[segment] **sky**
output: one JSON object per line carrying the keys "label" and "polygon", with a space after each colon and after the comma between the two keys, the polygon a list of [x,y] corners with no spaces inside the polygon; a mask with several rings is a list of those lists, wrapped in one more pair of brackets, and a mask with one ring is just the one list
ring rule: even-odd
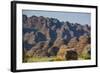
{"label": "sky", "polygon": [[91,14],[89,13],[84,13],[80,12],[82,13],[76,12],[64,12],[50,11],[46,11],[32,10],[24,10],[23,9],[22,14],[28,15],[26,16],[30,17],[34,15],[37,16],[42,16],[52,18],[56,18],[61,21],[65,21],[63,22],[68,21],[71,23],[79,23],[83,25],[86,24],[90,25],[91,23],[90,24],[91,20]]}

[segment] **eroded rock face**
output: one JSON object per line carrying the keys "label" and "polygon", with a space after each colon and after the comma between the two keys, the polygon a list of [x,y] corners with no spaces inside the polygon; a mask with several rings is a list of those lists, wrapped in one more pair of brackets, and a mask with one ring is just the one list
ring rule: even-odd
{"label": "eroded rock face", "polygon": [[29,57],[47,57],[48,55],[47,56],[48,51],[47,47],[44,45],[47,43],[43,42],[39,42],[41,43],[37,43],[37,45],[33,47],[28,51],[26,52],[26,56]]}
{"label": "eroded rock face", "polygon": [[91,27],[87,24],[83,26],[83,30],[86,32],[90,33]]}
{"label": "eroded rock face", "polygon": [[91,59],[91,45],[89,44],[87,44],[84,48],[81,54],[81,56],[85,59]]}
{"label": "eroded rock face", "polygon": [[25,15],[23,15],[23,24],[26,24],[27,22],[28,17]]}
{"label": "eroded rock face", "polygon": [[24,38],[24,42],[28,42],[27,43],[32,45],[36,44],[35,39],[35,33],[33,32],[27,33],[29,32],[25,33]]}
{"label": "eroded rock face", "polygon": [[77,37],[73,37],[69,42],[68,44],[68,48],[74,48],[77,44],[78,42]]}
{"label": "eroded rock face", "polygon": [[62,59],[60,60],[65,60],[65,56],[66,52],[68,49],[69,48],[65,45],[62,45],[59,50],[57,54],[57,58]]}
{"label": "eroded rock face", "polygon": [[[71,23],[67,21],[66,22],[62,22],[59,20],[55,18],[52,18],[40,16],[34,16],[34,15],[30,17],[27,17],[27,15],[23,15],[23,26],[24,24],[23,30],[24,34],[23,32],[23,43],[25,46],[24,45],[25,52],[25,56],[30,57],[45,57],[56,56],[61,59],[66,60],[77,60],[77,55],[79,55],[83,53],[83,52],[88,53],[90,52],[90,49],[86,49],[86,46],[91,44],[91,43],[90,39],[91,40],[90,36],[91,36],[90,32],[91,30],[90,26],[86,25],[82,25],[78,23]],[[73,49],[74,47],[74,51]]]}
{"label": "eroded rock face", "polygon": [[60,47],[63,43],[62,34],[62,30],[61,29],[57,29],[56,31],[57,35],[57,37],[55,41],[54,40],[54,45],[52,46]]}
{"label": "eroded rock face", "polygon": [[57,52],[59,51],[59,47],[53,47],[49,49],[48,52],[48,56],[50,57],[57,56]]}
{"label": "eroded rock face", "polygon": [[36,24],[38,24],[38,17],[37,16],[33,16],[29,18],[31,18],[31,22],[35,28]]}
{"label": "eroded rock face", "polygon": [[81,54],[84,48],[88,43],[89,39],[88,40],[88,36],[83,36],[85,35],[81,36],[80,35],[79,41],[76,46],[76,47],[78,54]]}

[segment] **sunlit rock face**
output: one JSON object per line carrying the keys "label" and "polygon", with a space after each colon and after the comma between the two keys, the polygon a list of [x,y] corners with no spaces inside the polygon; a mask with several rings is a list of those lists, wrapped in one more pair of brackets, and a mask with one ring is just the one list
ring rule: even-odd
{"label": "sunlit rock face", "polygon": [[[84,53],[90,55],[91,53],[91,49],[90,45],[91,43],[90,39],[91,41],[90,35],[91,37],[90,30],[91,32],[91,28],[87,23],[86,25],[82,25],[78,23],[72,23],[66,20],[66,22],[61,21],[56,18],[52,18],[41,16],[36,16],[34,15],[30,17],[26,17],[28,16],[26,15],[21,16],[23,17],[22,24],[23,22],[23,46],[25,54],[24,55],[28,57],[56,57],[60,59],[61,60],[77,60],[79,55],[84,54]],[[90,57],[85,57],[88,58]]]}

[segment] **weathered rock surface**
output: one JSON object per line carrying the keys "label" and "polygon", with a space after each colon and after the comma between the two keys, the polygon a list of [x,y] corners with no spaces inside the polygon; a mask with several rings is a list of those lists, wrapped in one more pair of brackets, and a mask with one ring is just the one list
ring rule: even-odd
{"label": "weathered rock surface", "polygon": [[90,56],[91,51],[91,47],[88,46],[91,44],[91,37],[90,39],[91,33],[90,35],[91,27],[88,25],[82,25],[78,23],[70,23],[69,21],[63,22],[62,22],[59,20],[55,18],[52,18],[40,16],[36,16],[34,15],[30,17],[27,17],[27,15],[23,15],[23,37],[24,53],[25,53],[24,55],[28,57],[47,57],[56,56],[61,59],[66,60],[77,60],[79,55],[84,54],[82,53],[89,54]]}

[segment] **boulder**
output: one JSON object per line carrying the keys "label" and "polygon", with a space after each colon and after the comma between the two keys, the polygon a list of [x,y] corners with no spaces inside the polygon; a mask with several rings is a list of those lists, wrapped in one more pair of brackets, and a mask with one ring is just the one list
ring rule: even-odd
{"label": "boulder", "polygon": [[65,56],[66,60],[78,60],[78,56],[77,52],[73,50],[68,50],[70,51],[66,51],[66,55]]}

